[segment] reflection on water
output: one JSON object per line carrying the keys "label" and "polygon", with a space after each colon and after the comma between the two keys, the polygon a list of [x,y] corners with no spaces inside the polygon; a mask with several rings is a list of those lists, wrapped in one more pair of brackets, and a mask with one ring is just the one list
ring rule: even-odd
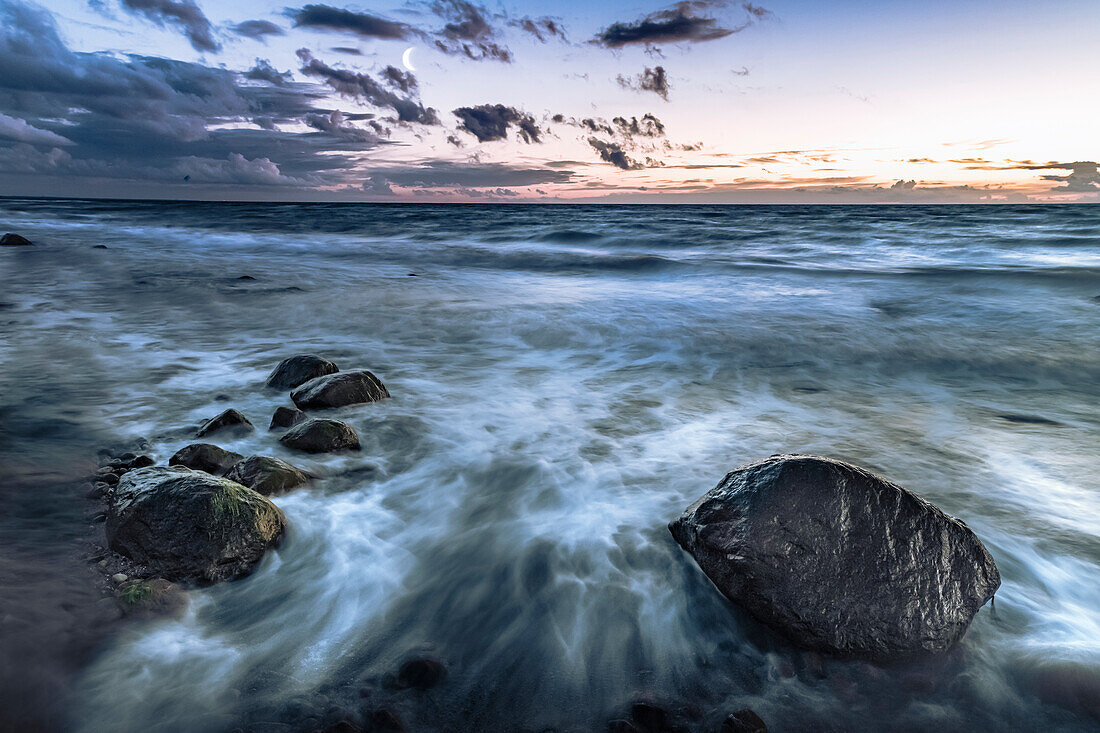
{"label": "reflection on water", "polygon": [[[358,455],[307,457],[289,454],[264,430],[223,445],[238,452],[275,454],[327,477],[314,487],[276,499],[292,525],[287,541],[247,579],[194,592],[185,618],[129,628],[86,669],[71,705],[77,730],[195,730],[294,721],[293,701],[320,699],[348,711],[390,706],[413,728],[600,730],[641,694],[667,704],[690,730],[714,730],[726,713],[751,706],[776,730],[1021,728],[1064,731],[1098,724],[1100,691],[1100,423],[1096,409],[1100,388],[1100,210],[1091,207],[427,207],[4,202],[5,225],[45,244],[2,254],[7,283],[0,323],[5,410],[16,416],[62,416],[119,440],[147,436],[161,462],[187,442],[186,427],[225,408],[221,394],[259,425],[287,398],[260,388],[267,371],[286,354],[316,351],[346,367],[367,366],[385,381],[394,399],[334,413],[358,427],[365,449]],[[826,660],[791,649],[732,608],[673,542],[664,525],[735,465],[785,450],[830,455],[876,469],[968,522],[995,555],[1004,581],[994,609],[982,609],[961,646],[939,660],[890,667]],[[384,677],[416,653],[445,660],[447,682],[429,693],[393,692]],[[74,446],[11,434],[13,449],[43,463]]]}

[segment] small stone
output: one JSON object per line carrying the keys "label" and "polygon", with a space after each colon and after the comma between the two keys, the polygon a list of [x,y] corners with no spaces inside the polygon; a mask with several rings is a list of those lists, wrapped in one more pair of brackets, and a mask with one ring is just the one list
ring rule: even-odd
{"label": "small stone", "polygon": [[235,435],[242,435],[253,431],[255,426],[239,411],[231,408],[204,423],[196,433],[196,437],[204,437],[215,432],[225,430]]}
{"label": "small stone", "polygon": [[107,559],[103,559],[98,562],[98,566],[105,568],[107,567],[108,563]]}
{"label": "small stone", "polygon": [[110,486],[104,482],[97,482],[92,485],[92,487],[86,492],[85,497],[89,499],[98,499],[104,496]]}
{"label": "small stone", "polygon": [[397,714],[393,711],[387,708],[383,708],[374,711],[370,716],[369,721],[371,730],[398,733],[405,730],[405,726]]}
{"label": "small stone", "polygon": [[299,409],[328,409],[357,404],[376,402],[390,397],[390,393],[379,379],[368,370],[362,369],[316,377],[302,384],[291,393],[291,399]]}
{"label": "small stone", "polygon": [[397,674],[396,682],[399,687],[406,688],[414,688],[420,690],[427,690],[439,684],[446,676],[446,669],[440,661],[430,658],[422,658],[405,662],[400,668]]}
{"label": "small stone", "polygon": [[223,475],[235,464],[243,459],[242,455],[234,452],[225,450],[215,445],[207,443],[197,443],[186,446],[175,453],[169,460],[169,466],[180,465],[193,469],[200,470],[215,475]]}
{"label": "small stone", "polygon": [[723,723],[720,733],[767,733],[767,727],[763,720],[754,712],[750,709],[745,708],[735,713],[730,714]]}
{"label": "small stone", "polygon": [[99,481],[107,484],[111,486],[117,485],[119,481],[119,476],[115,473],[109,472],[98,475]]}
{"label": "small stone", "polygon": [[317,377],[337,373],[339,370],[336,364],[313,354],[300,354],[282,360],[269,375],[266,383],[267,387],[277,389],[293,389],[306,382]]}
{"label": "small stone", "polygon": [[95,245],[93,245],[92,249],[108,249],[107,245],[99,244]]}
{"label": "small stone", "polygon": [[237,278],[237,280],[242,281],[255,281],[256,279],[255,277],[248,275],[242,275]]}
{"label": "small stone", "polygon": [[113,575],[112,574],[111,578],[114,582],[119,583],[125,582],[129,577],[128,575],[121,573],[117,573]]}
{"label": "small stone", "polygon": [[631,718],[637,727],[645,731],[666,731],[669,727],[670,717],[667,711],[654,703],[646,701],[636,701],[631,708]]}
{"label": "small stone", "polygon": [[280,495],[309,482],[312,476],[282,460],[266,456],[250,456],[233,465],[224,475],[228,480],[235,481],[265,496]]}
{"label": "small stone", "polygon": [[280,406],[275,411],[273,415],[269,426],[269,430],[280,428],[289,428],[307,419],[307,415],[303,411],[288,407]]}
{"label": "small stone", "polygon": [[0,246],[29,246],[33,244],[32,242],[19,234],[11,233],[5,233],[0,239]]}
{"label": "small stone", "polygon": [[106,512],[98,512],[92,516],[92,523],[102,523],[106,521],[107,516]]}
{"label": "small stone", "polygon": [[133,469],[148,467],[154,465],[155,461],[148,455],[141,455],[136,457],[131,461],[130,466]]}

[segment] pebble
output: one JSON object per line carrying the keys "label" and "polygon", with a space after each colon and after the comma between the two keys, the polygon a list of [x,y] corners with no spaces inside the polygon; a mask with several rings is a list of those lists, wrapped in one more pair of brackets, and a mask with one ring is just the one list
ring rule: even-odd
{"label": "pebble", "polygon": [[127,581],[129,576],[125,574],[121,573],[117,573],[113,575],[112,574],[111,579],[117,583],[121,583]]}

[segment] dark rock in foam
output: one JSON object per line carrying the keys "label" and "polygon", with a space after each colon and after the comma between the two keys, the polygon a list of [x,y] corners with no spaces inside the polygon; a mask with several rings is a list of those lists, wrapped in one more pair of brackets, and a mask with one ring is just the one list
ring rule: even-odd
{"label": "dark rock in foam", "polygon": [[290,464],[277,458],[265,456],[251,456],[233,465],[226,474],[226,478],[239,483],[261,494],[268,496],[283,494],[310,481],[313,476]]}
{"label": "dark rock in foam", "polygon": [[358,450],[360,446],[358,435],[350,425],[337,420],[322,418],[313,418],[292,427],[280,438],[280,442],[290,448],[310,453],[331,452],[350,449]]}
{"label": "dark rock in foam", "polygon": [[225,450],[215,445],[206,443],[197,443],[186,446],[175,453],[169,460],[169,465],[178,465],[220,476],[236,463],[243,459],[242,455],[234,452]]}
{"label": "dark rock in foam", "polygon": [[167,580],[207,583],[233,579],[248,574],[269,548],[276,544],[285,532],[285,516],[270,500],[238,483],[180,466],[136,469],[127,474],[115,490],[107,518],[106,535],[111,549],[137,562],[146,564]]}
{"label": "dark rock in foam", "polygon": [[197,432],[195,437],[204,437],[218,431],[226,431],[235,436],[243,435],[254,431],[254,426],[241,412],[231,408],[204,423]]}
{"label": "dark rock in foam", "polygon": [[388,390],[375,375],[366,370],[355,370],[315,378],[301,385],[291,393],[292,400],[300,409],[323,409],[340,407],[348,405],[373,402],[390,397]]}
{"label": "dark rock in foam", "polygon": [[11,233],[5,233],[0,239],[0,246],[29,246],[33,244],[32,242],[19,234]]}
{"label": "dark rock in foam", "polygon": [[731,714],[724,721],[721,728],[721,733],[767,733],[767,727],[763,720],[751,709],[746,708]]}
{"label": "dark rock in foam", "polygon": [[306,414],[300,410],[283,406],[279,406],[275,411],[273,415],[269,426],[269,430],[280,428],[289,428],[308,418]]}
{"label": "dark rock in foam", "polygon": [[306,382],[317,377],[337,373],[339,370],[336,364],[315,355],[295,355],[280,362],[268,377],[266,384],[269,388],[284,389],[293,389]]}
{"label": "dark rock in foam", "polygon": [[668,526],[677,542],[692,555],[717,588],[756,617],[803,647],[851,656],[885,658],[945,650],[962,637],[977,610],[991,598],[1001,583],[994,559],[964,522],[949,516],[916,495],[858,467],[835,460],[787,454],[736,469]]}

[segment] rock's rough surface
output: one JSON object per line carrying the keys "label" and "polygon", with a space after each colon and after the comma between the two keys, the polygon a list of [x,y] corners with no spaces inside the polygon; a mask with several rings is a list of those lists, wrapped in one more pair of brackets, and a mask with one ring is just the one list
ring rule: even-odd
{"label": "rock's rough surface", "polygon": [[284,533],[286,521],[282,512],[265,497],[235,482],[180,466],[137,469],[126,474],[115,490],[106,521],[106,535],[111,549],[140,563],[147,564],[167,580],[209,583],[237,578],[249,573],[268,548],[276,544]]}
{"label": "rock's rough surface", "polygon": [[226,410],[214,418],[206,421],[196,433],[196,437],[204,437],[213,433],[224,430],[233,435],[242,435],[254,431],[254,425],[240,412],[232,408]]}
{"label": "rock's rough surface", "polygon": [[337,373],[339,370],[336,364],[315,355],[295,355],[280,362],[269,376],[266,383],[268,387],[279,389],[293,389],[306,382],[317,377]]}
{"label": "rock's rough surface", "polygon": [[277,458],[265,456],[250,456],[232,466],[226,475],[227,479],[237,482],[261,494],[268,496],[283,494],[310,481],[313,476],[290,464]]}
{"label": "rock's rough surface", "polygon": [[280,438],[280,442],[290,448],[310,453],[330,452],[349,449],[358,450],[360,446],[358,435],[352,426],[340,421],[324,418],[313,418],[292,427]]}
{"label": "rock's rough surface", "polygon": [[31,246],[33,243],[21,235],[13,233],[5,233],[0,239],[0,246]]}
{"label": "rock's rough surface", "polygon": [[269,430],[280,428],[287,428],[292,426],[307,419],[307,415],[300,410],[283,406],[279,406],[275,411],[273,415],[269,426]]}
{"label": "rock's rough surface", "polygon": [[206,443],[197,443],[186,446],[175,453],[169,460],[169,465],[179,465],[221,476],[244,457],[240,454],[225,450],[215,445]]}
{"label": "rock's rough surface", "polygon": [[318,377],[302,384],[290,394],[292,399],[300,409],[319,409],[334,408],[354,404],[373,402],[390,397],[389,392],[377,377],[367,370],[356,370]]}
{"label": "rock's rough surface", "polygon": [[1001,579],[990,553],[964,523],[947,515],[915,494],[857,467],[836,460],[786,454],[742,467],[732,472],[668,526],[675,538],[726,596],[801,646],[846,655],[880,659],[945,650],[964,634],[973,616],[996,592]]}

